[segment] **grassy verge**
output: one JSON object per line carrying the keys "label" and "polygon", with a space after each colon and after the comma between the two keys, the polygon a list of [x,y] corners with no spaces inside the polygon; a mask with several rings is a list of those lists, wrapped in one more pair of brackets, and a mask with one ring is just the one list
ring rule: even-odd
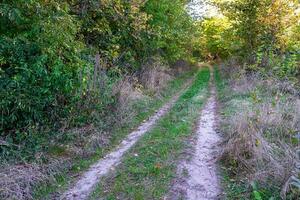
{"label": "grassy verge", "polygon": [[101,158],[118,145],[120,141],[145,120],[146,120],[155,113],[155,111],[161,107],[165,103],[177,92],[181,89],[183,85],[187,80],[191,78],[196,71],[192,70],[181,75],[170,81],[168,85],[164,88],[159,97],[147,97],[137,101],[132,105],[132,108],[136,114],[136,115],[131,118],[131,120],[121,126],[113,127],[110,132],[112,133],[108,144],[103,148],[98,148],[95,153],[91,156],[87,157],[77,157],[71,160],[71,167],[67,168],[54,176],[55,181],[40,184],[34,188],[34,199],[51,199],[54,194],[54,196],[60,191],[64,191],[73,179],[74,175],[79,174],[88,168],[92,164]]}
{"label": "grassy verge", "polygon": [[[215,74],[214,72],[215,78],[216,86],[218,93],[218,100],[221,104],[219,112],[220,112],[222,118],[221,129],[224,134],[226,134],[226,127],[228,124],[223,123],[223,120],[228,118],[232,115],[236,114],[238,112],[238,108],[233,104],[229,102],[233,100],[240,101],[247,101],[250,96],[249,94],[242,94],[244,95],[234,93],[230,88],[228,84],[227,80],[223,79],[220,73],[220,69],[216,67],[214,68]],[[248,186],[245,181],[236,179],[231,172],[231,168],[223,162],[221,162],[222,175],[223,175],[222,183],[222,187],[224,190],[227,199],[233,200],[234,199],[238,200],[239,199],[250,199],[249,193],[251,193]]]}
{"label": "grassy verge", "polygon": [[[252,199],[256,200],[265,199],[281,199],[280,195],[281,187],[285,183],[282,177],[289,177],[294,164],[288,164],[291,161],[289,151],[293,151],[293,144],[289,138],[293,138],[291,134],[296,125],[293,121],[297,119],[297,114],[293,103],[289,103],[286,99],[291,101],[295,101],[294,97],[289,97],[281,91],[273,87],[281,83],[276,80],[269,85],[265,84],[272,80],[256,77],[252,78],[244,83],[237,82],[240,80],[234,80],[229,83],[227,79],[222,79],[219,68],[215,68],[215,77],[218,93],[219,102],[221,103],[220,113],[222,117],[221,124],[221,130],[224,134],[224,138],[229,138],[223,148],[225,153],[222,157],[223,178],[222,182],[225,194],[227,199]],[[289,115],[289,120],[284,119],[287,114]],[[285,146],[280,145],[285,141]],[[271,146],[272,150],[268,150]]]}
{"label": "grassy verge", "polygon": [[[240,102],[244,101],[246,102],[250,102],[250,93],[244,93],[242,94],[233,92],[231,89],[227,80],[223,79],[220,73],[221,73],[219,68],[215,67],[215,71],[214,75],[215,75],[216,86],[218,93],[218,100],[222,106],[219,111],[223,119],[220,126],[222,126],[221,131],[226,135],[226,129],[229,125],[223,122],[223,121],[231,116],[236,114],[239,110],[238,104],[231,102]],[[239,179],[231,172],[235,170],[230,166],[223,162],[221,162],[222,176],[223,174],[222,185],[227,199],[233,200],[234,199],[238,200],[243,199],[252,199],[251,196],[252,189],[247,182],[247,180]]]}
{"label": "grassy verge", "polygon": [[193,127],[198,116],[200,110],[208,95],[207,89],[210,75],[209,69],[205,68],[198,73],[195,81],[191,87],[182,95],[168,114],[159,121],[157,125],[138,142],[126,155],[121,165],[116,170],[116,171],[107,177],[99,184],[94,192],[91,196],[91,199],[97,199],[100,197],[105,197],[105,199],[161,199],[167,193],[170,182],[176,173],[176,162],[179,156],[185,147],[184,142],[193,132]]}

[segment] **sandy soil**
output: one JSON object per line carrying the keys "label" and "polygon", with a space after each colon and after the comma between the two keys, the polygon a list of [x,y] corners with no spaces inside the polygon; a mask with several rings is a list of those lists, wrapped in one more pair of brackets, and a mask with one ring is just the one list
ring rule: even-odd
{"label": "sandy soil", "polygon": [[179,199],[196,200],[216,200],[221,198],[222,191],[220,185],[216,161],[217,162],[219,149],[219,145],[221,141],[221,137],[217,134],[215,124],[216,126],[216,95],[215,88],[211,80],[211,95],[202,111],[195,131],[196,135],[188,141],[191,147],[184,154],[182,160],[178,165],[177,178],[174,179],[171,189],[166,199],[171,200]]}
{"label": "sandy soil", "polygon": [[215,130],[215,123],[216,119],[215,108],[216,106],[215,93],[213,88],[212,94],[202,112],[201,117],[197,129],[197,135],[198,137],[193,158],[186,166],[188,173],[189,177],[187,181],[187,186],[186,199],[191,200],[200,200],[215,199],[219,199],[221,192],[217,170],[216,164],[218,148],[218,145],[221,139]]}

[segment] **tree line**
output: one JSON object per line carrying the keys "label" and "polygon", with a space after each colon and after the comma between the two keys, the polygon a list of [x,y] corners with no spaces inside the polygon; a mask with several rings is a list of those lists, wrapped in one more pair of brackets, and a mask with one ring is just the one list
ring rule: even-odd
{"label": "tree line", "polygon": [[282,78],[288,76],[293,77],[297,77],[300,72],[299,62],[300,58],[300,10],[299,1],[295,0],[212,0],[212,5],[213,3],[222,15],[222,17],[214,17],[198,22],[200,38],[196,43],[204,58],[208,56],[217,57],[224,59],[235,57],[242,63],[246,64],[248,70],[261,70],[270,71]]}

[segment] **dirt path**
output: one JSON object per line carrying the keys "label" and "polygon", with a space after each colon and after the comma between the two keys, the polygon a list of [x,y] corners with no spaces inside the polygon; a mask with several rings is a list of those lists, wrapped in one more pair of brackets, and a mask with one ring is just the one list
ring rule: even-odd
{"label": "dirt path", "polygon": [[[173,185],[166,199],[171,200],[179,199],[196,200],[215,200],[220,199],[221,194],[221,190],[216,162],[218,155],[218,147],[221,140],[220,136],[216,132],[215,128],[216,122],[216,92],[212,79],[210,85],[211,91],[211,95],[201,113],[196,129],[196,136],[190,140],[192,148],[186,152],[182,162],[178,164],[178,177],[174,180]],[[191,157],[187,161],[186,157]],[[210,77],[214,77],[212,73]]]}
{"label": "dirt path", "polygon": [[157,121],[169,111],[172,106],[177,100],[182,93],[193,81],[193,78],[183,85],[183,89],[179,92],[166,104],[153,116],[147,121],[140,125],[137,130],[129,134],[114,151],[107,155],[96,163],[90,167],[90,169],[82,175],[80,179],[76,182],[74,186],[67,191],[62,197],[61,199],[68,200],[82,200],[87,199],[89,195],[93,190],[95,186],[100,180],[100,178],[107,174],[108,172],[119,164],[123,156],[144,134],[150,130]]}
{"label": "dirt path", "polygon": [[219,199],[221,192],[217,171],[216,162],[218,147],[218,145],[221,139],[215,130],[216,116],[216,106],[215,89],[216,88],[212,87],[211,96],[208,101],[202,112],[197,128],[197,142],[195,148],[195,152],[191,162],[187,163],[186,168],[188,172],[189,176],[187,183],[186,199],[191,200],[206,200],[210,199],[212,200]]}

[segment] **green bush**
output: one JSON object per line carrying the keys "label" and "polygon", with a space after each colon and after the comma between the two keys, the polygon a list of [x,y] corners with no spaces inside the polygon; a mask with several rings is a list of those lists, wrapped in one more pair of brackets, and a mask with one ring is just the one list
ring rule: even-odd
{"label": "green bush", "polygon": [[1,136],[5,136],[8,132],[14,132],[19,129],[25,129],[37,125],[43,125],[50,121],[54,121],[58,119],[62,116],[66,116],[69,111],[66,106],[71,101],[78,86],[77,70],[86,63],[80,57],[80,52],[83,45],[75,39],[78,29],[78,25],[74,17],[68,14],[68,6],[65,4],[59,4],[55,1],[46,2],[36,1],[4,1],[0,6],[0,13],[2,16],[0,22],[1,31],[0,42],[0,54],[1,78],[0,82],[1,96]]}

